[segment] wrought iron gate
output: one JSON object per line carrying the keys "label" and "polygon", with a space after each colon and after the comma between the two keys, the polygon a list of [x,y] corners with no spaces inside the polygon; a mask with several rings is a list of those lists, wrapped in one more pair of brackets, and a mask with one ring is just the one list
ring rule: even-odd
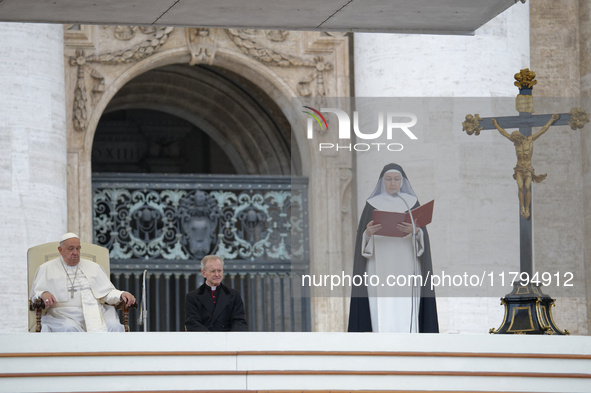
{"label": "wrought iron gate", "polygon": [[[94,243],[110,249],[112,279],[117,288],[130,291],[140,300],[142,275],[147,270],[148,331],[184,331],[184,295],[204,283],[200,271],[200,260],[204,255],[215,254],[224,258],[225,284],[240,291],[243,297],[250,331],[309,331],[311,327],[309,297],[296,285],[291,285],[303,274],[307,274],[309,267],[307,201],[307,178],[223,175],[93,174]],[[133,309],[130,320],[132,331],[144,330],[137,322],[138,313]]]}

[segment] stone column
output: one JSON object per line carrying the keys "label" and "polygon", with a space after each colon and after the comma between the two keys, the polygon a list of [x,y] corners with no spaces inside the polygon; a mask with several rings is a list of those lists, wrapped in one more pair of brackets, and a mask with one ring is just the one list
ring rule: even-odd
{"label": "stone column", "polygon": [[[480,271],[499,263],[519,269],[519,225],[517,187],[512,177],[516,160],[514,146],[495,131],[488,131],[477,137],[465,135],[460,119],[444,123],[454,125],[424,131],[417,142],[405,141],[403,151],[384,154],[377,160],[364,152],[357,152],[358,209],[360,213],[383,165],[389,162],[402,164],[422,204],[435,198],[434,222],[429,226],[434,273],[440,273],[453,265],[463,264],[467,270],[477,264],[482,264]],[[354,34],[355,81],[355,97],[444,97],[448,100],[459,97],[514,97],[519,92],[513,84],[514,74],[529,66],[529,4],[517,3],[479,29],[473,36]],[[499,297],[511,291],[507,291],[492,298],[438,298],[438,310],[441,332],[487,333],[490,328],[501,326],[504,308],[499,305]],[[517,115],[515,110],[505,115]],[[439,113],[445,118],[450,113]]]}
{"label": "stone column", "polygon": [[[580,60],[581,96],[586,98],[586,107],[587,111],[591,110],[589,106],[591,94],[591,0],[580,0],[579,5],[579,20]],[[588,125],[582,135],[582,149],[583,191],[584,214],[585,226],[584,238],[588,240],[591,235],[591,135],[589,131],[590,126]],[[591,243],[586,241],[584,250],[585,256],[586,275],[585,279],[586,287],[586,318],[588,330],[591,325],[591,269],[587,268],[591,265]]]}
{"label": "stone column", "polygon": [[[569,127],[554,127],[536,142],[535,153],[532,162],[537,173],[547,173],[548,177],[537,186],[534,195],[536,207],[535,235],[536,245],[535,255],[537,269],[542,272],[554,269],[562,275],[573,273],[573,296],[561,296],[560,291],[568,288],[555,288],[547,293],[557,299],[553,312],[554,319],[559,329],[567,329],[573,334],[588,334],[588,301],[584,290],[590,283],[584,279],[587,269],[585,262],[585,247],[589,247],[585,230],[589,225],[589,218],[582,214],[585,208],[585,187],[589,191],[589,174],[585,174],[585,167],[589,168],[589,131],[591,127],[587,125],[583,130],[572,131]],[[537,74],[538,83],[534,89],[534,97],[561,97],[552,101],[559,102],[561,111],[569,111],[572,106],[579,106],[573,98],[580,97],[585,64],[589,56],[585,48],[589,40],[589,21],[585,22],[584,12],[579,16],[579,12],[589,7],[589,1],[554,0],[532,0],[530,5],[531,15],[531,67]],[[591,108],[583,104],[588,112]]]}
{"label": "stone column", "polygon": [[580,44],[579,48],[580,56],[581,96],[586,97],[591,97],[591,0],[579,0],[579,36]]}
{"label": "stone column", "polygon": [[63,38],[63,26],[59,25],[0,23],[0,150],[0,209],[2,213],[0,224],[0,247],[4,250],[0,260],[0,286],[5,299],[2,303],[1,312],[0,330],[4,332],[24,332],[27,328],[27,249],[35,245],[57,240],[66,229],[67,212],[66,203],[66,143]]}

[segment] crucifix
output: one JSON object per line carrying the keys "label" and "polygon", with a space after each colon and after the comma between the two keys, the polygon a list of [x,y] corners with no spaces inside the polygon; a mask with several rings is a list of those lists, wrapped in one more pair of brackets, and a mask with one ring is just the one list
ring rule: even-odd
{"label": "crucifix", "polygon": [[74,296],[74,294],[76,291],[73,285],[69,287],[68,292],[70,292],[70,296],[73,300]]}
{"label": "crucifix", "polygon": [[75,274],[73,279],[70,279],[70,276],[67,271],[65,266],[62,263],[62,266],[65,272],[69,282],[70,282],[70,286],[67,291],[70,292],[70,296],[73,300],[74,296],[75,291],[76,293],[75,284],[77,275],[79,268],[77,264]]}
{"label": "crucifix", "polygon": [[[537,83],[534,72],[523,68],[515,77],[516,81],[513,83],[520,89],[516,99],[516,108],[519,113],[519,116],[512,116],[481,118],[478,114],[466,116],[466,120],[462,123],[464,131],[469,135],[479,135],[482,130],[496,129],[502,135],[514,143],[517,159],[513,176],[517,183],[520,208],[520,271],[527,273],[528,277],[532,277],[533,270],[532,261],[532,232],[531,209],[532,181],[538,183],[545,179],[547,175],[536,175],[531,162],[533,152],[534,142],[553,126],[569,125],[572,130],[581,129],[589,120],[589,115],[580,108],[573,108],[569,113],[533,115],[533,97],[532,92],[533,86]],[[538,131],[532,135],[532,127],[543,127]],[[509,133],[505,130],[511,128],[520,130]]]}

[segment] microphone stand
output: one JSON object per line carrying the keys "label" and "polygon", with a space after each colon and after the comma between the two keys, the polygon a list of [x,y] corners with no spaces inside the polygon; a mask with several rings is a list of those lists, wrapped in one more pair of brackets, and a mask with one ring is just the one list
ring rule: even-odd
{"label": "microphone stand", "polygon": [[[418,266],[418,263],[416,247],[416,229],[415,222],[413,217],[411,208],[403,197],[399,195],[399,192],[393,192],[392,196],[400,198],[404,203],[409,213],[411,219],[412,229],[412,240],[414,264],[413,265],[413,275],[417,276],[416,266]],[[412,288],[411,307],[411,318],[410,333],[412,333],[412,326],[414,321],[415,305],[415,288],[413,284]]]}
{"label": "microphone stand", "polygon": [[143,274],[142,285],[142,300],[140,306],[140,314],[138,318],[138,323],[139,325],[143,325],[143,329],[146,333],[148,328],[147,325],[147,309],[146,286],[146,278],[147,270],[144,270]]}

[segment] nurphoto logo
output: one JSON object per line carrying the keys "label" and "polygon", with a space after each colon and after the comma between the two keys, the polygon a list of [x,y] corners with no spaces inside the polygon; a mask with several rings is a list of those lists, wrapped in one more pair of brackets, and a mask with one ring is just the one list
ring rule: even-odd
{"label": "nurphoto logo", "polygon": [[352,135],[351,132],[351,120],[349,114],[344,110],[337,108],[320,108],[320,111],[309,106],[303,106],[306,110],[302,111],[310,116],[307,120],[307,139],[313,139],[315,125],[316,123],[321,131],[329,131],[328,122],[322,113],[331,113],[337,116],[337,122],[339,143],[319,143],[319,151],[328,150],[368,151],[372,150],[381,151],[379,150],[400,151],[403,149],[403,144],[396,142],[391,142],[394,137],[399,137],[404,135],[412,140],[418,140],[417,136],[409,129],[417,124],[417,117],[414,113],[406,112],[386,112],[386,116],[383,112],[377,112],[377,130],[369,132],[362,132],[359,125],[359,121],[360,117],[358,111],[353,111],[353,131],[356,137],[362,140],[372,140],[383,139],[384,129],[387,142],[355,143],[350,143]]}

